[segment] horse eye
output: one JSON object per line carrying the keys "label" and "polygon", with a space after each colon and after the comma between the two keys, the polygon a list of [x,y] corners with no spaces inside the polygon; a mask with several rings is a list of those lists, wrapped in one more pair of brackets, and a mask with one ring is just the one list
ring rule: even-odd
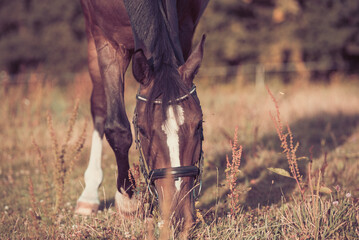
{"label": "horse eye", "polygon": [[202,122],[203,121],[199,122],[196,128],[196,134],[200,134],[201,133],[203,128],[202,127]]}
{"label": "horse eye", "polygon": [[144,129],[140,127],[139,126],[139,131],[142,136],[146,138],[147,138],[147,135]]}
{"label": "horse eye", "polygon": [[196,133],[197,131],[197,134],[199,134],[202,141],[204,140],[203,131],[203,121],[199,121],[201,122],[197,125]]}
{"label": "horse eye", "polygon": [[197,129],[198,131],[203,129],[202,128],[203,121],[200,121],[197,126]]}

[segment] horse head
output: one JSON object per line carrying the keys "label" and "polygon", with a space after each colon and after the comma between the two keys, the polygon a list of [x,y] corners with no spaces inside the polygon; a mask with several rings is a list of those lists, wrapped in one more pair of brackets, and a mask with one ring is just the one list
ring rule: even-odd
{"label": "horse head", "polygon": [[202,156],[203,128],[202,130],[203,116],[200,104],[193,81],[202,61],[203,53],[203,48],[205,36],[194,49],[183,65],[177,66],[173,61],[163,63],[157,71],[151,67],[144,55],[140,50],[133,55],[133,75],[140,84],[140,88],[138,93],[134,121],[136,140],[140,153],[141,168],[148,184],[158,199],[162,217],[172,217],[177,220],[183,219],[187,224],[192,224],[194,217],[194,206],[195,196],[194,192],[198,184],[201,170],[200,164]]}

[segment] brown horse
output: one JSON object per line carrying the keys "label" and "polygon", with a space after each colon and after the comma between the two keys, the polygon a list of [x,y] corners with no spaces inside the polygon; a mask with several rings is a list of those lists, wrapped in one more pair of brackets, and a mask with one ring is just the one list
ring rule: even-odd
{"label": "brown horse", "polygon": [[77,214],[89,215],[96,212],[99,205],[98,188],[102,181],[103,175],[101,167],[102,138],[104,134],[115,154],[118,170],[115,204],[119,213],[127,215],[137,211],[139,202],[134,195],[129,176],[128,152],[132,142],[131,128],[125,111],[124,92],[124,76],[131,59],[133,63],[133,75],[140,84],[135,113],[136,142],[140,150],[141,167],[146,179],[157,193],[161,210],[165,202],[170,202],[170,208],[177,220],[183,218],[187,224],[192,224],[194,217],[194,197],[191,193],[195,186],[195,180],[200,171],[196,166],[201,159],[202,151],[202,111],[192,82],[202,60],[204,39],[192,50],[192,38],[197,24],[209,0],[156,0],[152,1],[140,0],[81,0],[85,18],[88,43],[88,63],[93,86],[91,106],[94,128],[89,164],[85,174],[86,187],[78,200],[76,210]]}

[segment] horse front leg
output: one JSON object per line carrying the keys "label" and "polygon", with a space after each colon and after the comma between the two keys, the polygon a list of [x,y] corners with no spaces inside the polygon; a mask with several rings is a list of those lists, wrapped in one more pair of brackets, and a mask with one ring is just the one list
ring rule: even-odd
{"label": "horse front leg", "polygon": [[101,77],[98,61],[98,56],[94,39],[91,32],[87,28],[88,50],[88,65],[93,87],[91,98],[91,110],[94,128],[92,136],[91,152],[88,166],[85,172],[84,178],[85,182],[85,187],[77,202],[75,214],[86,215],[96,214],[100,203],[98,194],[98,190],[103,178],[103,174],[101,166],[102,145],[102,141],[104,133],[104,128],[106,116],[106,99],[103,81]]}
{"label": "horse front leg", "polygon": [[105,43],[98,52],[99,56],[99,64],[102,77],[104,81],[104,87],[106,95],[107,110],[105,126],[104,130],[106,138],[115,154],[118,169],[117,182],[117,189],[115,197],[115,202],[118,212],[124,215],[128,215],[137,211],[139,204],[138,200],[133,197],[133,187],[129,177],[129,160],[128,155],[129,149],[132,143],[132,135],[130,126],[125,109],[124,96],[124,79],[125,73],[131,58],[131,51],[120,45],[115,48],[109,43]]}

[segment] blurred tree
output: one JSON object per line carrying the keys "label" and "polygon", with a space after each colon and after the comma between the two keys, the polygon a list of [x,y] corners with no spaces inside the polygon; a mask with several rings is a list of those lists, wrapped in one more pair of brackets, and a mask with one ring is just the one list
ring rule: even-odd
{"label": "blurred tree", "polygon": [[5,69],[12,73],[17,73],[25,70],[29,68],[43,67],[54,72],[79,70],[86,62],[86,44],[84,30],[84,23],[80,6],[79,1],[67,0],[1,0],[0,3],[0,70]]}
{"label": "blurred tree", "polygon": [[359,1],[345,0],[319,0],[313,1],[303,0],[211,0],[199,27],[201,32],[208,32],[208,41],[206,45],[206,52],[205,65],[236,65],[246,63],[262,63],[266,64],[294,62],[294,67],[305,75],[307,68],[303,62],[318,62],[316,69],[320,65],[324,72],[331,72],[337,69],[346,71],[359,72]]}
{"label": "blurred tree", "polygon": [[[247,63],[252,64],[295,63],[295,68],[303,73],[307,72],[304,62],[319,62],[324,68],[333,70],[337,69],[352,72],[359,72],[359,1],[345,0],[211,0],[197,30],[197,39],[202,33],[207,33],[206,53],[204,65],[210,66],[235,66]],[[38,67],[51,70],[53,72],[64,72],[77,71],[86,66],[86,40],[84,30],[84,22],[79,1],[67,0],[0,0],[0,69],[15,73]],[[232,67],[229,74],[236,74],[237,68]]]}
{"label": "blurred tree", "polygon": [[324,63],[329,66],[336,66],[342,69],[346,67],[348,63],[344,58],[343,49],[349,44],[356,44],[352,36],[358,35],[359,19],[359,1],[341,0],[342,1],[332,0],[317,0],[315,1],[305,1],[303,4],[303,14],[296,30],[296,37],[302,41],[303,57],[305,61],[319,61]]}

